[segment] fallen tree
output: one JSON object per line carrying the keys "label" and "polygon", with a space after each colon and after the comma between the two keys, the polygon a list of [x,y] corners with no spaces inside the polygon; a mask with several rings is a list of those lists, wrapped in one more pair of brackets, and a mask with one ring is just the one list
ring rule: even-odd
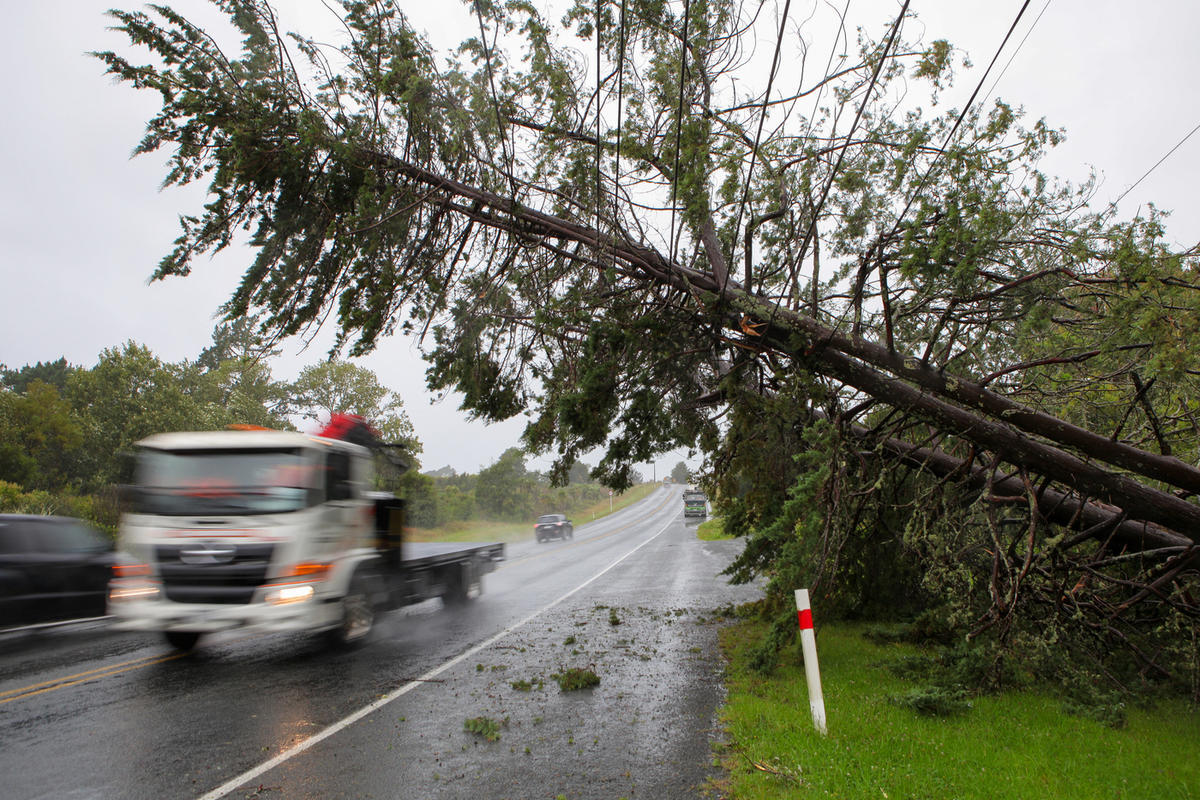
{"label": "fallen tree", "polygon": [[[943,89],[952,75],[955,51],[945,42],[906,44],[907,5],[877,41],[865,39],[816,79],[776,89],[789,28],[782,12],[766,89],[747,95],[723,87],[740,67],[739,48],[767,23],[737,2],[573,3],[564,18],[567,39],[595,50],[569,50],[530,4],[468,4],[479,31],[443,68],[394,3],[344,4],[345,45],[283,35],[272,8],[255,0],[220,2],[243,39],[238,57],[174,11],[113,12],[120,29],[157,59],[146,66],[111,52],[97,54],[118,79],[159,93],[163,103],[136,152],[170,151],[167,184],[208,180],[209,201],[200,214],[182,217],[183,233],[154,276],[188,275],[198,254],[236,244],[245,230],[256,255],[225,309],[231,318],[260,314],[272,336],[300,335],[336,314],[339,346],[361,354],[395,331],[419,335],[428,346],[430,388],[461,391],[468,412],[499,420],[532,408],[526,446],[556,453],[559,479],[582,453],[605,448],[595,476],[622,488],[633,464],[679,445],[712,453],[712,482],[733,488],[736,476],[719,474],[734,435],[721,418],[755,397],[773,396],[797,374],[813,376],[804,396],[783,394],[801,409],[821,403],[837,427],[869,424],[898,461],[989,487],[982,497],[1024,497],[1030,518],[1026,564],[1041,546],[1040,523],[1053,522],[1102,543],[1119,533],[1122,547],[1169,572],[1123,578],[1141,601],[1161,597],[1163,574],[1187,597],[1200,507],[1188,498],[1200,493],[1195,348],[1200,330],[1194,255],[1166,248],[1158,216],[1118,223],[1087,210],[1088,189],[1053,183],[1036,171],[1037,159],[1060,135],[1041,121],[1026,129],[1009,106],[967,107],[928,118],[903,99],[907,78]],[[826,92],[837,100],[806,115],[784,109]],[[936,432],[937,448],[907,440],[917,428]],[[769,505],[749,505],[750,528],[771,515]],[[758,475],[785,493],[795,474]],[[1200,608],[1184,598],[1171,607],[1195,618]]]}

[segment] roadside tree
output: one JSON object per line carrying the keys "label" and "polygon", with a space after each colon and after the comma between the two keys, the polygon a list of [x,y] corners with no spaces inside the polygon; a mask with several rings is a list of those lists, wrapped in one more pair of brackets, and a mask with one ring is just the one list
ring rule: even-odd
{"label": "roadside tree", "polygon": [[74,411],[54,386],[34,378],[21,392],[0,390],[0,480],[20,485],[30,489],[64,489],[72,483],[73,461],[83,440],[82,428]]}
{"label": "roadside tree", "polygon": [[520,519],[533,512],[528,501],[531,495],[533,479],[526,468],[524,452],[518,448],[509,448],[492,464],[480,470],[474,488],[475,501],[480,510],[504,519]]}
{"label": "roadside tree", "polygon": [[307,419],[326,423],[333,413],[351,413],[361,415],[378,430],[385,442],[402,444],[414,457],[421,452],[421,446],[399,397],[381,384],[374,372],[367,368],[339,359],[330,359],[304,368],[291,387],[293,409]]}
{"label": "roadside tree", "polygon": [[280,352],[270,347],[268,341],[258,330],[257,322],[252,318],[219,323],[213,331],[211,344],[201,352],[196,361],[186,364],[186,378],[195,387],[191,390],[205,401],[226,409],[229,423],[249,424],[278,429],[289,429],[293,427],[288,417],[292,400],[288,384],[273,379],[269,361]]}

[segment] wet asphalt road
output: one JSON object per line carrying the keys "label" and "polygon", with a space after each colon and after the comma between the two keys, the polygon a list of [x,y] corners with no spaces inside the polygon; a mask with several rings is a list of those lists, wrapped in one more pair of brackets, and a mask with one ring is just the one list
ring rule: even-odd
{"label": "wet asphalt road", "polygon": [[[328,652],[315,637],[299,635],[214,635],[191,656],[174,653],[154,635],[112,632],[103,621],[0,636],[0,794],[6,798],[553,798],[686,798],[702,796],[704,782],[714,775],[711,749],[721,695],[721,664],[715,643],[722,609],[758,596],[751,587],[733,587],[719,574],[741,544],[699,542],[682,517],[679,489],[671,487],[612,517],[577,526],[574,541],[509,545],[507,561],[485,579],[484,596],[462,608],[448,609],[433,601],[385,615],[369,644],[351,653]],[[595,688],[564,693],[551,676],[571,667],[591,668],[601,680]],[[463,730],[466,720],[481,717],[496,724],[496,740]]]}

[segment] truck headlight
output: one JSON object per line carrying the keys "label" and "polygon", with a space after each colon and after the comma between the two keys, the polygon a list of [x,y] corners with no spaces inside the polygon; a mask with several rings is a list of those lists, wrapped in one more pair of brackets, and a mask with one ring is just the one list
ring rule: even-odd
{"label": "truck headlight", "polygon": [[313,586],[306,584],[294,584],[269,587],[264,596],[264,602],[273,605],[280,605],[307,601],[314,597],[315,593]]}

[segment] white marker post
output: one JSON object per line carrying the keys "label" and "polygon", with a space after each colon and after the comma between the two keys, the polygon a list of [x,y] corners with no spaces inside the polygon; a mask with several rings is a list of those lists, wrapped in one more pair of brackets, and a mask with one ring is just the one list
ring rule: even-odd
{"label": "white marker post", "polygon": [[808,688],[811,712],[815,727],[823,735],[827,734],[826,717],[818,665],[812,614],[810,606],[808,589],[797,589],[795,593],[800,632],[800,638]]}

